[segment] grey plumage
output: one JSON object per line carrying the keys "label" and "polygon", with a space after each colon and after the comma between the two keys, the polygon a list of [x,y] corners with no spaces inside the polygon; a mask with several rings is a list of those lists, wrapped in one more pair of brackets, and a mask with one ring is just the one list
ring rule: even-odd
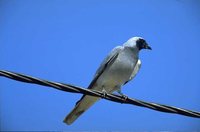
{"label": "grey plumage", "polygon": [[[90,84],[88,88],[90,89],[102,91],[106,91],[107,93],[111,93],[115,91],[121,91],[121,86],[128,82],[129,81],[134,78],[140,68],[141,64],[141,62],[139,59],[139,51],[142,49],[151,49],[143,38],[139,37],[134,37],[130,39],[122,46],[118,46],[111,51],[107,57],[103,61],[95,74],[94,78]],[[75,107],[67,116],[64,120],[64,122],[68,124],[68,125],[72,123],[83,113],[88,109],[97,101],[101,98],[87,95],[83,95],[82,97],[77,103]]]}

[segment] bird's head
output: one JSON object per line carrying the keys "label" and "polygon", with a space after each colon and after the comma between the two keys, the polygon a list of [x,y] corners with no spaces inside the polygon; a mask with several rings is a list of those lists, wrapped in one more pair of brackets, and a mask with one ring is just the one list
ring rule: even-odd
{"label": "bird's head", "polygon": [[139,50],[143,49],[147,49],[152,50],[152,49],[142,37],[133,37],[129,39],[125,44],[125,46],[134,47],[138,49]]}

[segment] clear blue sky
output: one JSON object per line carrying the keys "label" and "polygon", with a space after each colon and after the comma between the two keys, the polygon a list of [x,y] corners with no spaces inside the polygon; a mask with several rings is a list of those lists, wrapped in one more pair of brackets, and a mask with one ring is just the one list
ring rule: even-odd
{"label": "clear blue sky", "polygon": [[[112,0],[108,1],[104,0],[99,1],[87,0],[86,1],[66,0],[49,1],[45,0],[0,0],[0,69],[13,71],[49,80],[73,84],[80,86],[87,87],[100,63],[112,48],[123,43],[133,36],[143,36],[153,49],[152,51],[143,50],[140,54],[140,58],[142,62],[142,66],[138,74],[135,79],[123,87],[123,92],[131,97],[146,101],[153,102],[185,108],[193,110],[200,111],[200,40],[200,2],[197,0],[169,0],[163,1],[157,0]],[[171,114],[163,113],[140,107],[115,103],[104,100],[102,100],[97,103],[74,123],[70,126],[65,125],[62,121],[66,115],[70,112],[81,95],[68,93],[37,85],[27,84],[0,77],[0,126],[1,130],[41,130],[92,131],[112,131],[116,130],[123,131],[196,131],[200,131],[200,119]]]}

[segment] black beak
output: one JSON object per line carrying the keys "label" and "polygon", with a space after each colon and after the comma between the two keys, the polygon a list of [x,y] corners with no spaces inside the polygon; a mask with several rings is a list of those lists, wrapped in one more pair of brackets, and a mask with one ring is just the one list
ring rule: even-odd
{"label": "black beak", "polygon": [[148,44],[147,45],[146,43],[145,49],[153,50],[152,49]]}

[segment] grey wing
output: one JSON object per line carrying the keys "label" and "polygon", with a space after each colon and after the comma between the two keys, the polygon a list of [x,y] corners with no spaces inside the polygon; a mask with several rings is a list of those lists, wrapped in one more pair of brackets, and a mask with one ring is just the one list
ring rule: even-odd
{"label": "grey wing", "polygon": [[97,70],[95,74],[94,78],[88,87],[90,89],[93,87],[97,80],[105,70],[107,67],[108,66],[112,65],[116,58],[118,57],[119,53],[123,48],[122,46],[119,46],[115,47],[103,61],[100,66]]}
{"label": "grey wing", "polygon": [[[88,89],[92,89],[98,79],[108,66],[112,65],[115,60],[118,56],[120,52],[123,48],[122,46],[118,46],[114,48],[103,61],[100,65],[100,66],[97,70],[95,74],[93,79],[88,87]],[[80,100],[76,102],[76,106],[83,98],[87,95],[83,95]]]}
{"label": "grey wing", "polygon": [[141,62],[138,58],[138,60],[131,75],[131,76],[128,81],[125,82],[124,85],[134,78],[138,72],[141,66]]}

